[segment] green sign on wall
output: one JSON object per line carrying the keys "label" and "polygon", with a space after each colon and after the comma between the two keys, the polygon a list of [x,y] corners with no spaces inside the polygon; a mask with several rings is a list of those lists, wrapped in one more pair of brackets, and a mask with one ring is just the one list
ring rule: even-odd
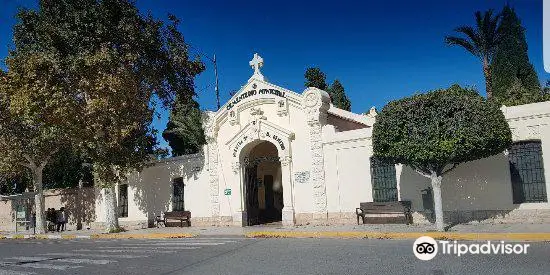
{"label": "green sign on wall", "polygon": [[226,188],[224,191],[224,194],[227,195],[231,195],[231,189],[230,188]]}

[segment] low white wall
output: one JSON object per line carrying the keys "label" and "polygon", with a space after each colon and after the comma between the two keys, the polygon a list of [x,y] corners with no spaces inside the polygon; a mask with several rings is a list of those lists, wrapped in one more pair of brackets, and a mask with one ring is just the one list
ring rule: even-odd
{"label": "low white wall", "polygon": [[[509,174],[508,161],[504,153],[499,155],[484,159],[461,164],[443,178],[442,187],[443,208],[447,211],[458,210],[510,210],[515,208],[512,202],[512,187]],[[398,177],[399,192],[401,200],[408,200],[412,202],[412,207],[414,211],[420,211],[424,210],[422,200],[421,190],[431,186],[430,180],[426,177],[422,176],[409,167],[403,165],[401,173]]]}
{"label": "low white wall", "polygon": [[[193,218],[207,217],[211,217],[211,206],[209,198],[208,181],[208,174],[204,164],[204,154],[198,154],[165,159],[154,163],[152,166],[145,168],[140,172],[131,173],[126,182],[128,185],[128,217],[123,217],[119,218],[119,223],[124,224],[147,223],[151,224],[155,215],[159,215],[161,211],[172,211],[172,197],[173,189],[172,182],[174,178],[182,177],[185,185],[184,190],[185,210],[190,211]],[[102,200],[102,191],[96,192],[96,211],[97,217],[96,222],[104,222],[104,212]],[[117,189],[117,199],[118,197],[118,187]]]}
{"label": "low white wall", "polygon": [[[347,223],[354,223],[355,219],[355,208],[358,207],[360,202],[372,201],[372,190],[370,168],[370,157],[372,154],[371,129],[367,128],[345,131],[338,131],[337,125],[326,125],[323,129],[323,143],[324,165],[326,187],[328,223],[334,224]],[[304,222],[297,221],[301,224]]]}

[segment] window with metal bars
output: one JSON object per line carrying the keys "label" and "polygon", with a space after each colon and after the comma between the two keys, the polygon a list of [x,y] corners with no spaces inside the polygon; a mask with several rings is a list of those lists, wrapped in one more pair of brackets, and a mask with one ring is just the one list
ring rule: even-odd
{"label": "window with metal bars", "polygon": [[514,204],[530,202],[547,202],[546,184],[544,175],[544,171],[541,141],[532,140],[530,141],[526,141],[516,142],[510,147],[508,156],[509,162]]}
{"label": "window with metal bars", "polygon": [[397,183],[395,165],[386,161],[372,157],[371,160],[371,179],[373,191],[373,202],[385,202],[398,201]]}
{"label": "window with metal bars", "polygon": [[184,182],[182,177],[173,179],[173,187],[172,206],[172,210],[175,211],[183,211],[184,209]]}
{"label": "window with metal bars", "polygon": [[119,185],[119,194],[118,201],[119,217],[128,217],[128,185],[126,184],[123,184]]}

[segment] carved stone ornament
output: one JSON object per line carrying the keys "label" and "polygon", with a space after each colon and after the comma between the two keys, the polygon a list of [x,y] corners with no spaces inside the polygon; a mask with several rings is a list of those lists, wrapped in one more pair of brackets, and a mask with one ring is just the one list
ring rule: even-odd
{"label": "carved stone ornament", "polygon": [[369,111],[366,115],[371,118],[375,118],[377,115],[376,109],[373,105],[373,107],[371,107]]}
{"label": "carved stone ornament", "polygon": [[318,96],[314,93],[310,93],[306,95],[305,99],[305,103],[306,107],[313,107],[317,105],[317,103],[319,100]]}
{"label": "carved stone ornament", "polygon": [[304,91],[303,96],[303,101],[302,103],[305,109],[308,125],[320,124],[323,125],[326,121],[327,115],[327,111],[330,107],[330,98],[327,92],[316,88],[309,88]]}
{"label": "carved stone ornament", "polygon": [[261,119],[265,120],[266,118],[267,117],[263,116],[264,112],[261,108],[256,108],[252,107],[250,110],[250,113],[252,117],[256,120]]}
{"label": "carved stone ornament", "polygon": [[288,106],[287,99],[280,99],[277,103],[277,115],[281,117],[284,116],[288,115]]}
{"label": "carved stone ornament", "polygon": [[232,165],[232,169],[233,173],[237,174],[239,172],[240,166],[241,168],[240,162],[234,162]]}
{"label": "carved stone ornament", "polygon": [[203,121],[203,127],[205,134],[206,139],[208,143],[216,142],[217,134],[219,129],[215,122],[215,113],[211,112],[205,112],[202,117]]}
{"label": "carved stone ornament", "polygon": [[284,157],[280,158],[280,162],[282,166],[288,166],[292,161],[292,160],[291,156],[282,156]]}
{"label": "carved stone ornament", "polygon": [[255,120],[253,120],[249,132],[249,134],[254,140],[259,139],[260,139],[260,132],[259,125],[259,121]]}
{"label": "carved stone ornament", "polygon": [[234,126],[235,125],[239,124],[239,115],[235,110],[231,110],[229,113],[229,119],[230,125]]}

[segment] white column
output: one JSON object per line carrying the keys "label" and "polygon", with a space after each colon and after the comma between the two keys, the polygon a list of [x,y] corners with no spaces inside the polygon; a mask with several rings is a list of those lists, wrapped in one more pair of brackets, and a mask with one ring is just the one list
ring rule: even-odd
{"label": "white column", "polygon": [[323,142],[322,133],[322,127],[326,124],[327,116],[327,111],[330,106],[330,97],[326,92],[315,88],[308,88],[303,93],[303,104],[305,108],[309,133],[311,157],[311,179],[313,191],[313,211],[314,209],[313,218],[316,223],[325,223],[328,219],[328,214],[326,188],[324,170]]}
{"label": "white column", "polygon": [[204,157],[208,160],[209,176],[209,196],[211,207],[211,219],[213,225],[220,223],[220,204],[219,175],[222,171],[218,171],[219,159],[219,153],[217,140],[219,127],[215,117],[216,113],[207,111],[203,117],[203,127],[207,143],[207,145],[203,147],[207,150]]}
{"label": "white column", "polygon": [[282,222],[284,226],[293,226],[295,223],[295,215],[293,197],[292,169],[291,168],[291,158],[288,156],[286,156],[281,159],[281,177],[283,189],[283,200],[284,206],[282,212]]}
{"label": "white column", "polygon": [[244,167],[241,166],[240,162],[235,162],[232,166],[235,177],[235,184],[232,185],[232,192],[231,197],[232,207],[234,207],[233,217],[233,226],[247,226],[247,214],[245,210],[244,203],[245,198],[244,197],[244,181],[243,177],[244,175],[243,171]]}
{"label": "white column", "polygon": [[207,154],[209,165],[209,186],[210,192],[211,214],[213,223],[218,224],[220,216],[219,180],[218,171],[218,146],[216,140],[210,137],[208,147],[208,154]]}

